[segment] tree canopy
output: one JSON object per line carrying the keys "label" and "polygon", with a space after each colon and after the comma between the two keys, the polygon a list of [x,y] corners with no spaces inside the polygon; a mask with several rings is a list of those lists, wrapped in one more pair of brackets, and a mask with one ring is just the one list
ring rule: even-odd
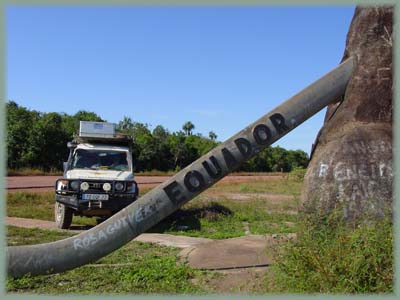
{"label": "tree canopy", "polygon": [[[7,123],[7,167],[11,169],[30,168],[61,170],[63,161],[67,160],[68,154],[67,142],[73,140],[73,135],[79,132],[79,121],[106,121],[95,113],[82,110],[73,115],[55,112],[43,113],[20,106],[15,101],[10,101],[6,103]],[[156,170],[165,171],[180,170],[218,145],[217,135],[214,131],[210,131],[207,138],[199,133],[194,133],[195,125],[189,121],[182,124],[182,131],[171,132],[159,124],[151,130],[150,125],[133,121],[131,117],[125,115],[117,125],[117,130],[132,137],[134,142],[133,147],[134,172]],[[239,171],[260,172],[280,171],[287,172],[295,168],[307,168],[309,157],[303,150],[288,150],[277,146],[275,147],[268,147],[250,160],[243,164]]]}
{"label": "tree canopy", "polygon": [[194,130],[195,126],[192,122],[188,121],[183,124],[182,128],[184,131],[186,135],[191,135],[193,130]]}

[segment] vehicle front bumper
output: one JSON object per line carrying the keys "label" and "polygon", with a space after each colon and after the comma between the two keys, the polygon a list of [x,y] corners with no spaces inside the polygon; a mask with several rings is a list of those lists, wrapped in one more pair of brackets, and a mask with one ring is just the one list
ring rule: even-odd
{"label": "vehicle front bumper", "polygon": [[[58,179],[56,183],[55,198],[56,201],[74,209],[76,211],[84,214],[89,211],[107,211],[112,214],[117,212],[132,203],[137,199],[138,193],[137,183],[135,182],[135,187],[134,192],[129,192],[125,191],[121,192],[117,192],[113,190],[109,192],[91,191],[87,191],[57,190]],[[108,200],[91,200],[83,199],[83,194],[93,194],[108,195]]]}
{"label": "vehicle front bumper", "polygon": [[79,199],[79,196],[77,194],[73,195],[63,194],[56,194],[56,201],[74,209],[78,211],[85,211],[90,209],[99,208],[109,210],[113,213],[118,211],[132,203],[138,198],[135,194],[127,195],[109,195],[109,200],[87,200]]}

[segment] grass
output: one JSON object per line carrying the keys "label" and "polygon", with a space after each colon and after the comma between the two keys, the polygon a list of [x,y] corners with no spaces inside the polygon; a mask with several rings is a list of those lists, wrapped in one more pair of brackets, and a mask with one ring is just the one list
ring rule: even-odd
{"label": "grass", "polygon": [[[289,173],[275,172],[246,172],[241,171],[237,172],[233,172],[232,175],[237,176],[285,176]],[[172,176],[178,173],[176,172],[178,171],[167,171],[151,170],[149,171],[143,171],[135,173],[135,176]]]}
{"label": "grass", "polygon": [[[249,229],[251,234],[285,233],[296,232],[298,238],[290,240],[285,239],[279,240],[270,249],[275,261],[265,283],[264,292],[280,293],[389,293],[393,291],[393,232],[391,219],[367,220],[352,228],[335,212],[326,215],[294,213],[298,205],[296,200],[300,192],[303,173],[283,178],[264,181],[255,181],[240,183],[219,183],[181,208],[149,231],[218,239],[244,236]],[[105,293],[203,293],[207,290],[213,290],[207,284],[219,282],[221,274],[194,270],[183,264],[178,263],[178,249],[132,242],[93,264],[60,274],[7,280],[7,291],[13,293],[78,293],[82,294]],[[46,194],[14,193],[8,195],[7,206],[7,213],[28,217],[53,219],[54,197],[52,193]],[[69,232],[56,232],[34,229],[22,229],[9,226],[7,234],[9,245],[30,244],[52,241],[70,236]],[[82,220],[74,218],[74,223],[85,222],[90,219],[81,218]],[[285,195],[277,198],[275,194]]]}
{"label": "grass", "polygon": [[[81,294],[114,293],[199,293],[218,290],[218,285],[223,274],[190,269],[187,265],[177,263],[178,249],[132,242],[94,264],[85,266],[60,274],[32,277],[26,276],[20,279],[7,279],[7,289],[8,293],[40,293],[59,294],[76,293]],[[273,184],[266,182],[257,181],[245,183],[219,183],[184,206],[173,215],[154,227],[149,231],[217,239],[244,236],[248,228],[252,234],[297,232],[297,215],[290,213],[298,207],[295,198],[286,196],[281,202],[269,198],[269,193],[276,191],[284,191],[286,195],[299,194],[299,189],[296,184],[293,189],[288,190],[288,179],[273,179]],[[48,220],[53,220],[54,194],[50,193],[9,193],[7,201],[7,215]],[[53,232],[44,230],[9,227],[8,234],[8,243],[12,245],[48,242],[70,236],[69,232]],[[73,223],[86,225],[95,219],[74,217]],[[237,192],[238,186],[245,187],[246,192]],[[142,189],[140,194],[145,194],[149,189]],[[234,195],[240,195],[243,199],[235,199]]]}
{"label": "grass", "polygon": [[251,234],[291,233],[297,231],[296,225],[297,219],[297,215],[283,212],[269,212],[269,207],[268,202],[260,200],[255,200],[245,203],[240,203],[226,199],[219,199],[217,202],[204,200],[200,198],[191,203],[189,203],[148,231],[149,232],[158,232],[197,237],[202,237],[216,239],[222,239],[238,237],[246,235],[246,230],[249,229]]}
{"label": "grass", "polygon": [[51,242],[73,236],[74,234],[67,231],[54,231],[37,229],[23,228],[12,226],[7,226],[7,242],[9,246],[28,245]]}
{"label": "grass", "polygon": [[137,172],[136,171],[135,176],[172,176],[176,174],[178,172],[172,171],[166,171],[153,170],[149,171],[145,171]]}
{"label": "grass", "polygon": [[[8,278],[6,283],[7,293],[14,293],[67,294],[65,293],[86,294],[123,293],[133,293],[137,294],[152,293],[205,293],[200,284],[196,286],[193,282],[203,282],[216,275],[211,272],[194,270],[183,264],[178,262],[178,255],[179,249],[136,242],[131,242],[123,247],[93,264],[86,265],[64,273],[32,277],[28,276],[18,279]],[[71,236],[68,232],[57,232],[35,229],[24,229],[8,226],[7,235],[8,245],[33,244],[53,241]]]}
{"label": "grass", "polygon": [[[54,221],[54,192],[37,193],[27,192],[14,192],[12,193],[8,193],[7,198],[7,216],[15,217],[36,219],[43,220]],[[75,216],[73,220],[74,224],[83,225],[96,225],[96,220],[93,218],[88,218]]]}
{"label": "grass", "polygon": [[15,192],[7,194],[7,216],[38,219],[45,220],[54,220],[54,207],[55,199],[54,192],[39,193],[25,192]]}
{"label": "grass", "polygon": [[[14,217],[37,219],[41,220],[54,221],[54,212],[55,196],[54,192],[45,192],[41,193],[27,192],[18,192],[7,193],[7,216]],[[73,224],[82,225],[96,225],[96,219],[84,217],[74,216],[73,219]],[[144,188],[140,190],[140,194],[143,195],[148,192],[151,188]]]}
{"label": "grass", "polygon": [[295,180],[287,177],[285,178],[280,178],[268,180],[252,180],[248,182],[238,183],[225,183],[221,182],[215,187],[213,187],[209,190],[216,190],[224,192],[241,193],[263,193],[278,194],[291,195],[296,197],[300,195],[302,185],[302,181]]}
{"label": "grass", "polygon": [[305,293],[393,293],[393,224],[389,217],[379,220],[364,220],[355,227],[352,227],[342,219],[338,217],[340,214],[333,213],[321,218],[314,216],[304,216],[304,221],[299,224],[300,230],[297,239],[285,244],[275,252],[275,259],[276,263],[273,267],[274,277],[268,280],[268,284],[278,292]]}
{"label": "grass", "polygon": [[[254,181],[243,183],[225,183],[221,182],[184,206],[171,216],[152,228],[147,232],[155,232],[216,239],[230,238],[244,236],[249,228],[251,234],[288,233],[297,231],[297,216],[291,212],[297,209],[296,197],[300,192],[300,185],[295,181],[284,179],[274,179],[266,181]],[[7,216],[29,218],[54,221],[54,192],[38,193],[16,192],[8,194],[7,203]],[[73,223],[79,225],[95,225],[97,221],[93,218],[78,217],[74,216]],[[269,193],[279,193],[293,196],[292,200],[283,199],[278,201],[269,199]],[[241,195],[245,201],[233,199],[233,195]],[[145,194],[151,188],[141,189],[141,195]]]}

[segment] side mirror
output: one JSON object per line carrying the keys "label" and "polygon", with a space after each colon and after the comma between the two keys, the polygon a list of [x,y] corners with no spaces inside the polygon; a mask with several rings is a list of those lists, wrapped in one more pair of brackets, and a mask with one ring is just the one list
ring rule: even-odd
{"label": "side mirror", "polygon": [[63,169],[65,173],[68,167],[68,162],[63,162]]}
{"label": "side mirror", "polygon": [[68,141],[67,146],[69,149],[73,149],[77,147],[77,143],[72,141],[73,142],[69,142]]}

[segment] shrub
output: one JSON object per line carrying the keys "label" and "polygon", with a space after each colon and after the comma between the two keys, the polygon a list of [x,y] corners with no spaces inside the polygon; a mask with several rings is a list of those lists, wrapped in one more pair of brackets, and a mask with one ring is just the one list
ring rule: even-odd
{"label": "shrub", "polygon": [[388,217],[378,220],[368,220],[354,227],[350,227],[337,211],[324,216],[312,215],[306,215],[296,240],[291,241],[280,247],[275,253],[276,263],[273,268],[275,273],[274,284],[278,290],[288,292],[325,293],[389,293],[393,291],[393,228],[392,219]]}

